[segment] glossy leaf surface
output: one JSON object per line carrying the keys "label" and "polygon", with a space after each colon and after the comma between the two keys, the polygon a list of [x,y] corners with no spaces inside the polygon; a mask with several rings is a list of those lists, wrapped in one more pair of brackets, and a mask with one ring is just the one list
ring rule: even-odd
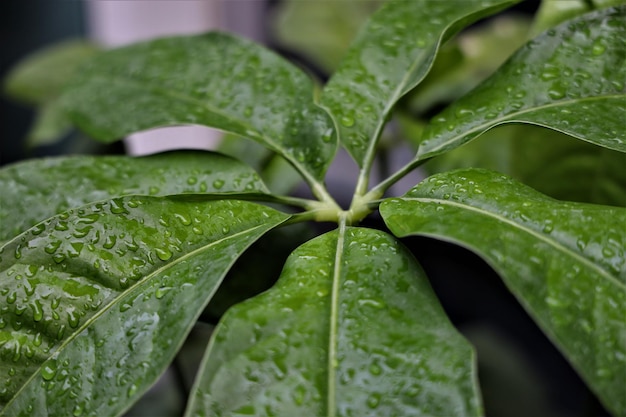
{"label": "glossy leaf surface", "polygon": [[284,221],[288,216],[263,206],[239,201],[201,201],[201,196],[154,197],[127,196],[70,210],[32,228],[5,245],[0,253],[0,382],[0,415],[11,416],[76,415],[111,416],[120,414],[154,382],[173,358],[184,338],[233,262],[248,246],[267,231]]}
{"label": "glossy leaf surface", "polygon": [[279,280],[274,288],[229,310],[215,332],[196,383],[187,415],[227,415],[284,416],[479,415],[480,411],[472,349],[448,321],[421,270],[410,253],[388,234],[364,228],[341,228],[310,241],[299,248],[290,256]]}
{"label": "glossy leaf surface", "polygon": [[624,307],[626,303],[626,209],[556,201],[500,174],[484,170],[471,169],[436,175],[421,183],[401,198],[388,199],[381,206],[381,215],[396,236],[423,235],[459,243],[479,254],[495,269],[524,306],[567,357],[608,408],[618,415],[626,413],[626,398],[623,394],[626,378],[626,356]]}
{"label": "glossy leaf surface", "polygon": [[368,20],[347,53],[345,58],[322,92],[321,103],[334,117],[338,125],[341,141],[361,167],[367,166],[373,156],[376,141],[394,104],[423,79],[431,67],[439,45],[468,24],[513,4],[515,1],[496,0],[486,1],[416,1],[388,2]]}
{"label": "glossy leaf surface", "polygon": [[457,147],[495,126],[505,123],[522,122],[544,126],[604,147],[626,152],[626,134],[624,130],[624,118],[626,114],[626,55],[624,51],[624,40],[626,36],[626,6],[588,14],[550,30],[525,45],[491,77],[471,92],[437,115],[424,133],[424,140],[416,153],[420,159],[435,156]]}
{"label": "glossy leaf surface", "polygon": [[133,132],[161,126],[188,124],[199,124],[217,128],[256,140],[281,154],[307,175],[317,180],[321,179],[335,151],[336,143],[331,121],[324,111],[313,104],[313,83],[303,72],[273,53],[249,41],[220,33],[210,33],[197,36],[167,38],[133,45],[101,54],[81,70],[80,74],[64,96],[64,102],[74,122],[93,137],[105,141],[113,141]]}
{"label": "glossy leaf surface", "polygon": [[96,201],[129,194],[164,195],[183,193],[250,192],[267,192],[266,188],[252,169],[234,159],[216,153],[179,151],[137,158],[118,156],[88,157],[63,157],[32,160],[8,166],[0,170],[0,196],[11,204],[0,204],[0,240],[7,240],[38,222],[68,209]]}
{"label": "glossy leaf surface", "polygon": [[432,173],[472,167],[489,169],[501,172],[539,191],[556,199],[626,207],[626,154],[574,139],[561,133],[535,126],[523,125],[507,125],[487,132],[476,140],[430,161],[423,168]]}

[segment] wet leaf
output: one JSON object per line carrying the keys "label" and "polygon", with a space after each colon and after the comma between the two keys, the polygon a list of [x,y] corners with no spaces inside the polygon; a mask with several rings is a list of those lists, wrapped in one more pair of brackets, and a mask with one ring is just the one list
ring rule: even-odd
{"label": "wet leaf", "polygon": [[486,170],[471,169],[436,175],[421,183],[401,198],[387,199],[381,206],[381,213],[387,225],[396,236],[423,235],[459,243],[480,255],[498,272],[507,285],[554,343],[560,348],[608,409],[619,415],[626,413],[626,398],[623,394],[626,378],[626,356],[624,308],[626,304],[626,229],[626,209],[557,201],[545,196],[505,176]]}
{"label": "wet leaf", "polygon": [[515,3],[515,1],[496,0],[486,1],[450,1],[440,2],[415,0],[399,2],[388,2],[369,19],[348,51],[346,56],[322,92],[321,103],[333,115],[338,127],[340,139],[361,168],[367,167],[371,161],[376,143],[393,105],[422,80],[430,69],[440,44],[469,24]]}
{"label": "wet leaf", "polygon": [[192,325],[212,296],[230,266],[247,247],[266,232],[289,217],[264,206],[239,201],[200,201],[196,195],[169,197],[129,196],[93,204],[65,212],[32,228],[5,245],[0,252],[0,369],[0,415],[86,415],[109,416],[121,414],[153,384],[174,356]]}
{"label": "wet leaf", "polygon": [[185,193],[240,192],[268,192],[254,171],[242,163],[223,155],[207,152],[192,152],[178,151],[138,158],[119,156],[90,157],[84,156],[50,158],[28,161],[8,166],[0,170],[0,196],[11,204],[0,204],[0,240],[6,240],[20,233],[38,222],[68,209],[96,201],[129,194],[162,195]]}
{"label": "wet leaf", "polygon": [[281,154],[311,180],[321,180],[335,152],[336,144],[331,121],[324,111],[313,103],[313,83],[303,72],[273,53],[249,41],[222,33],[209,33],[204,35],[167,38],[141,43],[100,54],[80,71],[80,75],[66,92],[63,99],[73,121],[82,129],[95,138],[104,141],[113,141],[133,132],[161,126],[188,124],[206,125],[253,139]]}
{"label": "wet leaf", "polygon": [[421,159],[438,155],[455,148],[475,138],[488,129],[504,123],[528,123],[547,127],[604,147],[626,152],[626,135],[623,128],[626,111],[626,57],[622,43],[626,35],[626,6],[591,13],[550,30],[525,45],[491,77],[471,92],[454,103],[433,119],[431,124],[425,131],[416,156]]}
{"label": "wet leaf", "polygon": [[480,407],[472,348],[449,323],[420,268],[410,253],[388,234],[364,228],[341,228],[306,243],[291,255],[276,286],[270,290],[229,310],[215,331],[193,391],[186,415],[335,416],[480,415]]}

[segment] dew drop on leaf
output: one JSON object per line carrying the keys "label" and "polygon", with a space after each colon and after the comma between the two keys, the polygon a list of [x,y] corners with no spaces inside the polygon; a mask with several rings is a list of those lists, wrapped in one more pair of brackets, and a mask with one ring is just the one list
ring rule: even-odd
{"label": "dew drop on leaf", "polygon": [[165,248],[157,248],[156,247],[155,252],[157,256],[160,260],[165,261],[169,260],[172,256],[172,253],[169,249]]}

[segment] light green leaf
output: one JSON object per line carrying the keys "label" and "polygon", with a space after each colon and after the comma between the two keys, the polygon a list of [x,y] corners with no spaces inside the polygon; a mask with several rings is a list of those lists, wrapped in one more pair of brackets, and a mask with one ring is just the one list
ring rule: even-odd
{"label": "light green leaf", "polygon": [[431,67],[436,53],[441,43],[469,24],[515,3],[515,1],[496,0],[486,1],[394,1],[388,2],[372,16],[362,29],[339,67],[322,92],[321,103],[333,116],[337,123],[340,139],[361,168],[370,166],[378,137],[394,104],[423,79]]}
{"label": "light green leaf", "polygon": [[53,99],[38,107],[36,118],[27,135],[27,145],[31,147],[53,144],[57,142],[72,130],[72,124],[66,115],[59,101]]}
{"label": "light green leaf", "polygon": [[3,89],[6,94],[13,99],[32,104],[44,104],[57,97],[66,83],[73,77],[78,66],[99,52],[99,48],[93,44],[83,40],[72,40],[62,42],[36,52],[26,57],[10,70],[4,81]]}
{"label": "light green leaf", "polygon": [[333,72],[341,60],[358,30],[365,21],[381,4],[382,0],[352,1],[333,0],[320,2],[316,1],[288,0],[279,3],[272,28],[279,43],[289,48],[307,56],[328,73]]}
{"label": "light green leaf", "polygon": [[267,292],[234,307],[228,311],[214,333],[194,387],[186,415],[325,416],[345,416],[480,415],[480,406],[472,348],[449,323],[423,273],[410,253],[388,234],[368,229],[343,227],[306,243],[291,255],[276,286]]}
{"label": "light green leaf", "polygon": [[164,195],[184,193],[267,192],[266,188],[252,169],[234,159],[216,153],[179,151],[137,158],[118,156],[88,157],[84,156],[50,158],[28,161],[8,166],[0,170],[0,193],[5,204],[0,204],[0,240],[6,240],[47,218],[71,208],[92,202],[118,196],[134,194],[153,195]]}
{"label": "light green leaf", "polygon": [[590,144],[586,142],[573,140],[569,136],[550,130],[528,125],[509,125],[488,131],[476,140],[431,160],[423,168],[432,173],[472,167],[492,169],[506,174],[545,194],[557,199],[608,205],[626,206],[626,154]]}
{"label": "light green leaf", "polygon": [[436,175],[421,183],[401,198],[388,199],[380,206],[382,217],[396,236],[419,235],[430,236],[458,243],[479,254],[497,271],[510,289],[556,345],[560,348],[608,409],[619,415],[626,414],[626,397],[622,394],[626,382],[626,321],[623,313],[626,302],[626,209],[556,201],[504,176],[487,170],[471,169]]}
{"label": "light green leaf", "polygon": [[569,19],[571,19],[590,11],[592,5],[590,1],[584,0],[542,0],[539,9],[536,14],[532,32],[536,35]]}
{"label": "light green leaf", "polygon": [[0,415],[64,416],[73,415],[115,416],[120,414],[143,394],[166,368],[204,307],[210,299],[231,265],[248,246],[266,232],[286,220],[288,216],[263,206],[241,201],[202,201],[201,195],[167,197],[127,196],[70,210],[34,227],[6,244],[0,251],[0,378]]}
{"label": "light green leaf", "polygon": [[623,128],[626,111],[626,56],[624,52],[624,40],[626,36],[626,6],[592,13],[548,31],[528,43],[492,76],[471,92],[437,115],[424,133],[424,139],[416,154],[419,159],[435,156],[455,148],[473,139],[492,127],[505,123],[529,123],[550,128],[601,146],[626,152],[626,135]]}
{"label": "light green leaf", "polygon": [[324,111],[313,103],[313,83],[303,72],[273,53],[249,41],[220,33],[209,33],[203,35],[167,38],[141,43],[100,54],[85,67],[63,97],[66,107],[77,126],[101,141],[113,141],[136,131],[167,125],[198,124],[217,128],[256,140],[282,155],[301,171],[310,182],[321,181],[336,149],[336,142],[331,121]]}

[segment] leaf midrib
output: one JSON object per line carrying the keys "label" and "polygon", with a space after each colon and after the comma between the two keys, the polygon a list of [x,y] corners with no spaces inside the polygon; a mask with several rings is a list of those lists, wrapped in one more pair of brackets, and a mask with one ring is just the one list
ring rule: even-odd
{"label": "leaf midrib", "polygon": [[[561,100],[556,102],[544,104],[536,107],[532,107],[511,113],[506,114],[502,117],[491,120],[487,123],[480,124],[469,130],[465,130],[462,134],[456,135],[434,148],[430,149],[425,152],[421,152],[419,147],[417,153],[417,158],[422,158],[426,155],[432,155],[448,145],[469,136],[478,131],[487,130],[500,124],[517,121],[511,119],[529,113],[563,105],[568,105],[588,101],[626,98],[626,96],[618,94],[607,94],[588,97],[565,100]],[[551,126],[524,120],[518,120],[522,123],[526,123],[537,124],[541,126],[555,130],[559,130]],[[424,140],[423,144],[426,144],[430,141],[436,140],[437,136]],[[571,135],[572,133],[562,132]]]}
{"label": "leaf midrib", "polygon": [[126,291],[121,291],[118,296],[112,298],[110,303],[96,313],[81,326],[69,337],[49,356],[37,367],[37,371],[32,374],[15,394],[12,399],[0,410],[0,416],[3,416],[3,410],[6,410],[19,396],[24,389],[31,384],[33,380],[40,370],[42,365],[52,358],[61,351],[74,340],[86,329],[105,313],[118,304],[119,301],[127,296],[133,295],[137,290],[145,284],[150,284],[155,276],[191,257],[196,254],[209,249],[214,246],[229,240],[252,232],[267,225],[263,224],[245,230],[223,238],[189,252],[173,261],[164,265],[150,273],[146,277],[127,289]]}
{"label": "leaf midrib", "polygon": [[458,207],[467,210],[476,212],[484,216],[491,217],[503,223],[508,224],[541,240],[560,251],[586,265],[592,269],[597,270],[599,274],[612,281],[619,287],[626,291],[626,285],[595,263],[583,256],[576,253],[556,240],[549,239],[544,235],[500,215],[486,210],[482,210],[476,207],[466,205],[446,200],[431,198],[425,198],[403,197],[402,199],[406,201],[413,201],[429,203],[434,203]]}

